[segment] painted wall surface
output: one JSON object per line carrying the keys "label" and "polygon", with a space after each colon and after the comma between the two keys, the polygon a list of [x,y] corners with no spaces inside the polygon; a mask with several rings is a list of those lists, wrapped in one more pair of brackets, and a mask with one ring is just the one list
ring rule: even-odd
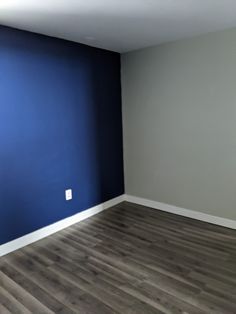
{"label": "painted wall surface", "polygon": [[[7,242],[117,196],[123,194],[123,167],[120,77],[120,58],[118,54],[70,42],[4,27],[0,27],[0,244]],[[64,193],[65,188],[73,188],[73,200],[66,203]]]}
{"label": "painted wall surface", "polygon": [[236,29],[201,36],[197,38],[180,41],[125,54],[122,58],[122,84],[124,136],[125,178],[126,193],[148,199],[231,219],[236,219]]}

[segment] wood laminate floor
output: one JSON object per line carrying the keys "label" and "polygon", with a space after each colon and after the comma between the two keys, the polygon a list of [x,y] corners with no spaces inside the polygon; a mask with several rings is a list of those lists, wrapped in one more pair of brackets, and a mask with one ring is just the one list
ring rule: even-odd
{"label": "wood laminate floor", "polygon": [[0,314],[11,313],[33,314],[48,313],[55,313],[106,314],[110,313],[135,314],[181,313],[190,314],[212,313],[217,314],[236,313],[236,231],[216,226],[137,205],[125,202],[27,247],[4,257],[0,258]]}

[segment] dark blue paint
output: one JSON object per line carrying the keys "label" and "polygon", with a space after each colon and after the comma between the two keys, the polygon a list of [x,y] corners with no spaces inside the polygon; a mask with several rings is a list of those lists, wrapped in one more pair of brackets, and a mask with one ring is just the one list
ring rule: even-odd
{"label": "dark blue paint", "polygon": [[[120,58],[119,54],[66,41],[0,26],[0,244],[7,242],[120,195],[124,193],[123,176],[122,127],[120,79]],[[73,200],[66,203],[63,192],[66,188],[73,188]]]}

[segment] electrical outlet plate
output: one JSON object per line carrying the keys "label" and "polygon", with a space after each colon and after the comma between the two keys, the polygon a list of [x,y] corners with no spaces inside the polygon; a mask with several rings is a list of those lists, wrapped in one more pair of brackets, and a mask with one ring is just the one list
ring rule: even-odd
{"label": "electrical outlet plate", "polygon": [[72,189],[68,189],[66,190],[65,191],[65,198],[68,202],[68,200],[72,200]]}

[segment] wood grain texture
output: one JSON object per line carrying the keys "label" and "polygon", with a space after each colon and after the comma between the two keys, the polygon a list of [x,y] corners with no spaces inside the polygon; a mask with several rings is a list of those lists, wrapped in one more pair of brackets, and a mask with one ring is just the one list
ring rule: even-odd
{"label": "wood grain texture", "polygon": [[236,314],[236,231],[167,213],[131,203],[124,202],[110,209],[33,244],[8,255],[0,259],[0,313],[40,313],[48,314],[55,313],[106,314],[110,313],[135,314],[157,313],[176,314],[201,314],[205,313],[224,314]]}

